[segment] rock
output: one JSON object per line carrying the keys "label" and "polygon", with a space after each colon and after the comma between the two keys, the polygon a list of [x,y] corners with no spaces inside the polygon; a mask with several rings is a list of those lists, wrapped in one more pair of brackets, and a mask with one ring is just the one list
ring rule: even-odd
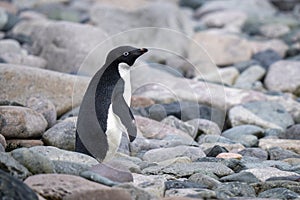
{"label": "rock", "polygon": [[84,164],[90,167],[91,167],[94,165],[98,164],[98,161],[95,159],[87,155],[75,152],[68,151],[59,149],[55,147],[47,146],[38,146],[34,147],[31,147],[30,150],[31,150],[35,153],[39,153],[48,158],[52,161],[59,161],[64,162],[62,161],[74,163]]}
{"label": "rock", "polygon": [[294,6],[295,6],[300,2],[297,0],[293,0],[285,1],[285,2],[274,0],[269,1],[280,10],[283,11],[289,11],[293,10]]}
{"label": "rock", "polygon": [[133,181],[133,177],[131,173],[127,170],[123,169],[118,169],[111,165],[112,164],[101,163],[96,165],[95,165],[89,170],[91,171],[102,176],[111,180],[112,181],[122,183],[127,182],[131,182]]}
{"label": "rock", "polygon": [[18,179],[1,170],[0,171],[0,175],[1,183],[0,187],[1,193],[1,198],[4,199],[13,199],[26,200],[30,199],[34,200],[38,200],[38,198],[37,196],[32,189],[31,190],[28,186]]}
{"label": "rock", "polygon": [[180,77],[192,78],[195,77],[195,71],[194,66],[185,59],[177,56],[171,56],[166,59],[166,66],[170,67],[173,73],[171,73],[175,76]]}
{"label": "rock", "polygon": [[145,97],[139,96],[132,96],[131,101],[131,106],[134,107],[147,107],[152,105],[156,103],[151,99]]}
{"label": "rock", "polygon": [[214,189],[220,184],[222,183],[218,181],[218,180],[211,177],[207,175],[200,173],[196,173],[192,175],[191,175],[188,180],[189,180],[196,183],[203,184],[209,189]]}
{"label": "rock", "polygon": [[[233,85],[233,84],[238,77],[239,75],[239,71],[234,67],[225,67],[227,68],[222,68],[218,69],[218,73],[213,72],[204,74],[204,78],[205,80],[228,85]],[[200,80],[203,79],[203,74],[201,74],[195,78]]]}
{"label": "rock", "polygon": [[8,138],[7,143],[6,151],[11,151],[15,149],[25,147],[27,148],[35,146],[43,146],[44,144],[41,140],[37,140],[23,139],[9,139]]}
{"label": "rock", "polygon": [[0,169],[3,170],[8,173],[12,176],[18,179],[22,180],[31,175],[31,173],[22,165],[17,161],[9,154],[4,152],[0,152]]}
{"label": "rock", "polygon": [[70,117],[74,117],[78,116],[80,107],[79,105],[78,107],[76,107],[66,113],[59,118],[59,120],[65,120],[65,119]]}
{"label": "rock", "polygon": [[114,158],[106,163],[112,166],[117,169],[129,171],[133,173],[141,173],[141,166],[142,166],[144,162],[140,159],[138,157],[124,156],[125,155],[120,156],[119,158],[117,153]]}
{"label": "rock", "polygon": [[51,71],[34,68],[26,67],[26,70],[24,70],[24,66],[18,66],[6,64],[0,64],[0,83],[2,87],[2,91],[0,95],[0,100],[8,100],[17,102],[25,105],[27,101],[30,97],[38,95],[44,97],[54,103],[57,113],[58,117],[72,108],[79,105],[83,96],[89,80],[86,78],[82,78],[77,76],[69,75]]}
{"label": "rock", "polygon": [[300,141],[298,140],[280,139],[264,139],[264,138],[259,140],[259,147],[263,149],[269,149],[273,147],[280,147],[286,150],[290,150],[295,152],[299,154],[300,154],[300,148],[298,144],[296,144]]}
{"label": "rock", "polygon": [[8,16],[5,10],[1,7],[0,10],[0,30],[2,30],[5,26],[8,20]]}
{"label": "rock", "polygon": [[184,156],[188,157],[193,161],[197,160],[199,158],[205,157],[205,155],[203,151],[198,147],[184,146],[176,146],[178,147],[163,148],[150,150],[145,153],[143,157],[143,160],[150,162],[159,162],[170,159]]}
{"label": "rock", "polygon": [[[253,49],[253,54],[260,53],[258,52],[263,52],[268,50],[272,50],[276,52],[282,59],[285,55],[287,50],[288,50],[288,46],[281,40],[277,39],[270,39],[272,40],[262,41],[251,41],[252,51]],[[272,59],[270,60],[275,60],[277,59],[277,55],[276,58],[274,53],[270,54],[264,54],[267,55]],[[261,55],[261,56],[263,60],[263,55]],[[274,59],[275,57],[276,59]],[[275,56],[272,56],[273,55]]]}
{"label": "rock", "polygon": [[258,65],[253,65],[255,66],[251,66],[242,72],[238,78],[236,80],[234,86],[235,87],[247,89],[251,89],[251,88],[255,82],[261,80],[264,75],[265,75],[266,71],[265,69]]}
{"label": "rock", "polygon": [[207,14],[204,14],[204,16],[200,18],[200,22],[206,25],[207,27],[212,28],[221,28],[234,32],[240,32],[241,28],[247,20],[247,16],[244,12],[232,10],[221,10],[219,11],[211,12]]}
{"label": "rock", "polygon": [[264,82],[267,88],[271,90],[294,93],[294,94],[299,96],[300,94],[300,80],[299,76],[296,75],[300,73],[300,62],[296,61],[279,61],[270,66],[270,68],[267,74]]}
{"label": "rock", "polygon": [[234,67],[241,73],[247,69],[252,66],[258,65],[261,64],[257,61],[252,59],[250,60],[237,63],[236,63],[232,66]]}
{"label": "rock", "polygon": [[30,177],[25,180],[25,183],[35,191],[42,196],[47,199],[83,199],[88,196],[91,199],[101,196],[103,200],[104,199],[108,200],[113,199],[123,199],[130,200],[131,198],[129,194],[125,190],[114,188],[110,188],[106,186],[92,182],[80,177],[71,175],[61,174],[41,174],[35,175]]}
{"label": "rock", "polygon": [[168,180],[170,181],[166,181],[165,184],[166,190],[174,189],[187,188],[205,188],[207,187],[202,184],[191,182],[187,180],[183,181],[175,180]]}
{"label": "rock", "polygon": [[251,173],[249,172],[241,171],[241,172],[229,175],[221,178],[220,181],[225,182],[241,182],[250,184],[251,183],[256,183],[261,181],[255,176]]}
{"label": "rock", "polygon": [[278,136],[282,139],[293,139],[300,140],[300,124],[296,124],[291,126],[286,130],[287,131],[282,133]]}
{"label": "rock", "polygon": [[282,160],[288,158],[300,158],[300,155],[289,150],[286,150],[280,147],[272,147],[267,150],[269,154],[270,160]]}
{"label": "rock", "polygon": [[47,64],[47,61],[44,59],[43,58],[32,55],[26,55],[15,53],[6,53],[1,56],[3,60],[7,63],[19,65],[23,65],[28,66],[39,68],[45,68]]}
{"label": "rock", "polygon": [[95,182],[98,183],[108,186],[115,186],[121,183],[115,182],[95,172],[88,170],[89,171],[84,171],[80,173],[80,176],[87,179]]}
{"label": "rock", "polygon": [[239,152],[237,152],[243,156],[243,157],[247,156],[248,157],[254,157],[260,159],[262,161],[267,160],[268,158],[268,152],[262,149],[258,148],[246,148]]}
{"label": "rock", "polygon": [[0,143],[5,149],[7,145],[7,143],[5,137],[1,134],[0,135]]}
{"label": "rock", "polygon": [[229,151],[225,148],[221,146],[217,145],[216,145],[212,147],[206,155],[208,157],[215,157],[221,153],[225,153]]}
{"label": "rock", "polygon": [[[61,21],[59,22],[44,20],[27,20],[19,23],[14,27],[13,32],[14,35],[21,35],[30,36],[34,42],[30,49],[34,55],[39,56],[47,60],[47,69],[63,72],[72,73],[76,73],[80,66],[83,62],[88,53],[100,43],[104,41],[107,37],[105,33],[101,29],[85,24],[81,24]],[[100,66],[104,63],[100,60],[95,62]]]}
{"label": "rock", "polygon": [[14,106],[1,106],[0,109],[1,123],[0,128],[1,126],[1,134],[7,138],[26,138],[39,137],[47,127],[47,122],[42,115],[31,109],[22,107]]}
{"label": "rock", "polygon": [[294,192],[299,193],[299,182],[287,180],[277,180],[273,181],[269,180],[271,181],[262,182],[251,184],[254,188],[256,191],[256,193],[261,193],[267,190],[269,190],[275,188],[285,188]]}
{"label": "rock", "polygon": [[235,106],[229,110],[229,119],[232,126],[236,126],[244,124],[250,124],[262,127],[263,128],[274,128],[283,130],[290,125],[294,124],[292,117],[290,115],[284,108],[281,104],[275,102],[259,101],[254,102],[250,102],[239,106]]}
{"label": "rock", "polygon": [[263,192],[258,195],[259,198],[269,198],[286,199],[296,199],[300,197],[300,195],[292,191],[285,188],[276,188],[268,190],[267,190]]}
{"label": "rock", "polygon": [[24,166],[33,174],[53,173],[55,173],[54,165],[53,164],[49,159],[42,155],[38,153],[34,152],[27,148],[19,148],[21,149],[17,149],[11,152],[12,157],[15,159]]}
{"label": "rock", "polygon": [[0,41],[0,55],[3,55],[9,53],[13,53],[22,54],[21,46],[20,45],[16,40],[9,39],[5,39]]}
{"label": "rock", "polygon": [[205,2],[206,1],[200,0],[180,0],[179,3],[180,6],[184,7],[188,7],[193,9],[197,9],[197,8],[202,6]]}
{"label": "rock", "polygon": [[225,137],[230,139],[231,140],[242,144],[246,147],[250,147],[257,146],[258,142],[258,137],[262,137],[264,135],[263,132],[264,132],[263,129],[260,128],[256,126],[250,125],[239,125],[241,126],[236,126],[223,132],[222,135]]}
{"label": "rock", "polygon": [[197,129],[193,126],[189,124],[184,122],[173,116],[169,116],[167,117],[161,121],[162,123],[178,129],[184,132],[189,134],[190,136],[194,138],[193,136],[197,135],[198,129]]}
{"label": "rock", "polygon": [[242,155],[235,153],[221,153],[217,155],[216,158],[231,159],[238,159],[238,160],[242,159]]}
{"label": "rock", "polygon": [[219,127],[216,123],[209,120],[203,119],[193,119],[186,122],[187,124],[191,125],[196,128],[195,135],[191,136],[196,139],[199,134],[212,135],[219,136],[221,135],[221,131]]}
{"label": "rock", "polygon": [[281,56],[278,53],[271,49],[269,49],[255,53],[252,57],[252,59],[256,60],[263,66],[267,71],[269,67],[270,66],[274,63],[281,60]]}
{"label": "rock", "polygon": [[124,189],[131,194],[131,198],[133,199],[140,200],[156,200],[160,199],[159,197],[154,195],[155,194],[150,193],[139,187],[134,186],[134,184],[132,183],[125,183],[117,186],[117,188],[121,188]]}
{"label": "rock", "polygon": [[[212,199],[216,198],[216,196],[215,192],[207,189],[187,188],[189,189],[173,189],[167,190],[165,196],[168,197],[172,197],[170,198],[175,200],[178,199],[174,197],[191,197],[199,199]],[[185,200],[189,200],[190,198],[186,199],[182,199]]]}
{"label": "rock", "polygon": [[43,142],[47,145],[58,147],[58,148],[73,151],[75,150],[75,139],[76,125],[77,117],[73,117],[65,119],[61,122],[58,123],[46,131],[42,136]]}
{"label": "rock", "polygon": [[249,172],[251,173],[257,178],[261,181],[263,181],[263,182],[272,177],[290,176],[297,175],[297,173],[293,172],[283,171],[273,167],[266,167],[264,168],[255,168],[244,170],[244,172]]}
{"label": "rock", "polygon": [[235,142],[229,139],[219,135],[203,135],[198,138],[198,142],[199,144],[208,143],[216,143],[216,142],[228,144],[235,144]]}
{"label": "rock", "polygon": [[189,176],[193,174],[201,172],[206,173],[213,173],[218,176],[220,177],[228,175],[234,173],[231,169],[220,163],[206,162],[195,162],[191,163],[176,163],[176,164],[164,167],[165,166],[154,166],[146,168],[143,170],[143,174],[162,174],[162,173],[174,175],[174,176],[179,177]]}
{"label": "rock", "polygon": [[157,163],[159,164],[157,165],[167,166],[174,165],[172,164],[179,163],[192,163],[192,160],[188,157],[184,156],[182,157],[178,157],[171,159],[165,160]]}
{"label": "rock", "polygon": [[154,194],[155,196],[162,197],[164,196],[165,189],[165,182],[168,180],[163,176],[157,175],[153,175],[147,176],[140,174],[133,174],[134,181],[134,185],[137,187],[141,188],[146,191],[150,193],[150,194]]}
{"label": "rock", "polygon": [[262,25],[259,30],[262,35],[269,38],[277,38],[289,33],[290,31],[290,29],[287,25],[283,24],[265,24],[267,25]]}
{"label": "rock", "polygon": [[216,141],[218,142],[210,143],[201,143],[200,146],[203,150],[205,152],[209,151],[213,146],[217,145],[221,146],[225,148],[230,152],[237,152],[242,150],[246,148],[241,144],[237,143],[232,144],[224,143],[223,143]]}
{"label": "rock", "polygon": [[48,128],[52,127],[56,122],[57,115],[55,107],[53,103],[49,100],[45,98],[41,97],[32,97],[28,99],[26,103],[26,107],[28,107],[36,111],[37,112],[42,114],[48,123]]}
{"label": "rock", "polygon": [[[186,50],[187,40],[178,34],[171,33],[167,30],[162,30],[159,28],[167,28],[178,31],[190,36],[193,32],[193,28],[189,18],[186,13],[180,10],[177,5],[165,2],[148,2],[145,6],[131,10],[121,9],[116,6],[99,4],[95,6],[93,6],[90,12],[91,21],[110,35],[122,33],[122,38],[113,38],[113,43],[119,44],[121,40],[126,43],[132,43],[136,46],[149,46],[163,49],[167,49],[174,52],[178,52],[179,56]],[[163,56],[155,55],[155,51],[152,55],[159,58],[163,58]],[[164,39],[165,37],[169,38],[168,42]],[[157,27],[155,28],[145,28],[146,27]],[[138,30],[138,29],[143,27],[143,29]],[[137,3],[138,6],[141,3]],[[168,10],[168,12],[164,11]]]}
{"label": "rock", "polygon": [[[208,54],[209,54],[216,65],[221,65],[221,66],[234,64],[235,63],[248,60],[251,58],[252,53],[252,49],[250,44],[245,40],[237,36],[223,33],[219,31],[213,31],[204,31],[198,32],[194,35],[193,39],[200,44],[206,49]],[[189,49],[189,54],[188,58],[190,59],[192,63],[199,64],[201,63],[201,56],[199,56],[199,51],[197,51],[198,46],[192,43]],[[227,49],[230,45],[230,50]]]}
{"label": "rock", "polygon": [[216,189],[216,194],[217,198],[222,199],[224,199],[232,197],[256,197],[255,190],[250,186],[246,183],[236,182],[231,182],[227,183],[224,183],[219,185]]}

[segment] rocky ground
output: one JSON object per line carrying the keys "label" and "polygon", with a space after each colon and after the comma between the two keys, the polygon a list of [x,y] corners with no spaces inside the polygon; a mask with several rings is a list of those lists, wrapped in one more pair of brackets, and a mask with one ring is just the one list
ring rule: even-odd
{"label": "rocky ground", "polygon": [[[0,134],[0,196],[5,199],[179,199],[300,199],[300,0],[249,0],[245,1],[233,0],[168,0],[164,1],[136,0],[113,1],[109,0],[0,0]],[[132,84],[133,90],[132,107],[139,130],[138,138],[129,146],[124,143],[115,158],[103,166],[91,157],[74,152],[76,114],[85,90],[90,79],[87,75],[92,75],[102,64],[108,50],[121,44],[129,44],[150,49],[149,53],[141,58],[132,72]],[[161,29],[148,27],[170,28]]]}

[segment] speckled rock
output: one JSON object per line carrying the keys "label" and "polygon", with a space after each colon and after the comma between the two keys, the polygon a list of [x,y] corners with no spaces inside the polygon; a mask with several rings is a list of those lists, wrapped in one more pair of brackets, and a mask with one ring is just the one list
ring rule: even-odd
{"label": "speckled rock", "polygon": [[267,167],[263,168],[255,168],[244,170],[245,172],[249,172],[253,174],[253,175],[261,181],[265,181],[270,178],[272,177],[276,177],[289,176],[297,175],[297,173],[293,172],[283,171],[273,167]]}
{"label": "speckled rock", "polygon": [[284,149],[293,151],[299,154],[300,154],[300,146],[298,145],[299,141],[300,140],[283,139],[267,139],[262,138],[264,139],[260,139],[259,143],[259,147],[263,149],[268,149],[274,147],[280,147]]}
{"label": "speckled rock", "polygon": [[130,200],[131,198],[129,193],[124,190],[115,188],[110,188],[106,186],[86,180],[86,179],[77,176],[62,174],[38,174],[40,175],[35,175],[28,178],[25,181],[26,184],[39,194],[47,199],[83,199],[89,196],[89,198],[93,199],[100,196],[106,200],[110,200],[114,199],[115,200],[119,199]]}
{"label": "speckled rock", "polygon": [[75,149],[75,139],[76,125],[77,117],[71,117],[73,118],[68,118],[58,123],[46,131],[42,136],[43,142],[47,145],[53,146],[57,147],[61,149],[70,150],[74,151]]}
{"label": "speckled rock", "polygon": [[157,175],[153,175],[147,176],[140,174],[133,174],[134,181],[134,185],[141,188],[150,193],[155,195],[156,196],[162,197],[164,196],[165,188],[165,182],[168,180],[163,176]]}
{"label": "speckled rock", "polygon": [[6,149],[7,151],[11,151],[15,149],[24,147],[29,148],[35,146],[42,146],[45,144],[40,140],[23,139],[7,139],[9,140],[5,140],[7,141],[7,145]]}
{"label": "speckled rock", "polygon": [[188,180],[189,180],[196,183],[202,184],[206,186],[208,187],[206,188],[213,189],[214,189],[220,184],[222,183],[216,179],[204,174],[200,173],[196,173],[192,175],[191,175]]}
{"label": "speckled rock", "polygon": [[163,148],[150,150],[148,151],[144,154],[143,159],[149,162],[159,162],[170,159],[183,156],[189,157],[193,162],[199,158],[205,157],[205,153],[199,147],[183,146],[176,146],[178,147]]}
{"label": "speckled rock", "polygon": [[269,198],[286,199],[296,199],[300,197],[300,195],[292,191],[285,188],[276,188],[268,190],[267,190],[259,194],[258,197],[263,198]]}
{"label": "speckled rock", "polygon": [[0,125],[1,129],[1,134],[7,138],[26,138],[39,137],[43,133],[47,126],[47,122],[43,116],[35,111],[31,109],[23,107],[15,106],[1,106],[0,109],[1,122]]}
{"label": "speckled rock", "polygon": [[236,182],[228,182],[230,183],[225,183],[221,184],[216,188],[216,192],[217,198],[224,199],[232,197],[256,197],[255,190],[250,186],[246,183]]}
{"label": "speckled rock", "polygon": [[[74,105],[74,107],[78,106],[81,100],[85,90],[88,84],[89,79],[71,75],[34,68],[28,67],[24,71],[24,66],[18,66],[7,64],[0,64],[0,83],[2,87],[2,91],[0,95],[0,100],[8,100],[17,102],[26,105],[26,103],[29,98],[38,94],[50,100],[54,104],[56,108],[57,114],[59,116],[71,109]],[[75,86],[76,90],[73,90]]]}

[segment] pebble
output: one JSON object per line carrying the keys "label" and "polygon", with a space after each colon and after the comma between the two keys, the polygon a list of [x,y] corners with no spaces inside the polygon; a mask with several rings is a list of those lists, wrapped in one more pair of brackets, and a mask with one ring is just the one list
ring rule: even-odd
{"label": "pebble", "polygon": [[273,167],[265,167],[263,168],[255,168],[244,170],[245,172],[249,172],[251,173],[257,178],[261,181],[263,181],[263,182],[272,177],[293,176],[294,176],[298,174],[294,172],[283,171]]}
{"label": "pebble", "polygon": [[261,181],[255,176],[251,173],[249,172],[241,171],[241,172],[229,175],[221,178],[220,181],[225,182],[239,182],[251,184],[252,183],[257,183]]}
{"label": "pebble", "polygon": [[199,158],[205,157],[205,153],[198,147],[184,146],[178,146],[176,147],[162,148],[150,150],[145,153],[143,157],[143,160],[150,162],[159,162],[178,157],[182,157],[182,156],[190,158],[193,161],[197,160]]}
{"label": "pebble", "polygon": [[210,135],[214,135],[218,136],[221,135],[221,131],[219,127],[216,123],[209,120],[203,119],[191,119],[193,120],[186,121],[186,123],[195,127],[197,131],[195,132],[196,134],[192,137],[196,139],[199,134]]}
{"label": "pebble", "polygon": [[284,149],[293,151],[299,154],[300,154],[300,148],[298,144],[299,141],[298,140],[284,139],[264,139],[264,138],[259,140],[259,147],[263,149],[269,149],[273,147],[280,147]]}
{"label": "pebble", "polygon": [[172,115],[165,118],[161,121],[162,123],[178,129],[183,131],[184,132],[188,133],[191,137],[193,137],[197,135],[198,129],[195,129],[197,128],[193,126],[180,120]]}
{"label": "pebble", "polygon": [[258,148],[246,148],[241,151],[237,153],[241,154],[244,158],[245,156],[250,157],[252,157],[257,158],[263,161],[263,160],[267,160],[268,158],[268,152],[262,149]]}
{"label": "pebble", "polygon": [[99,184],[74,175],[58,174],[40,174],[38,175],[31,176],[25,180],[26,184],[40,195],[47,199],[82,199],[87,196],[91,199],[101,196],[105,200],[119,199],[130,200],[131,198],[130,194],[123,189],[111,188],[104,185]]}
{"label": "pebble", "polygon": [[217,179],[211,177],[211,176],[200,173],[196,173],[192,175],[191,175],[188,180],[191,180],[189,181],[205,185],[208,189],[213,189],[217,188],[220,183],[221,185],[221,182]]}
{"label": "pebble", "polygon": [[2,30],[5,26],[8,20],[8,17],[6,12],[5,9],[4,10],[1,6],[0,8],[0,30]]}
{"label": "pebble", "polygon": [[8,53],[12,53],[21,54],[21,47],[19,43],[15,40],[11,39],[5,39],[0,41],[0,46],[1,50],[0,51],[0,55],[3,55]]}
{"label": "pebble", "polygon": [[284,148],[278,147],[272,147],[267,150],[270,158],[270,160],[283,160],[289,158],[300,158],[300,155],[292,151],[283,149]]}
{"label": "pebble", "polygon": [[216,158],[231,159],[236,159],[240,160],[242,157],[242,155],[235,153],[221,153],[217,155]]}
{"label": "pebble", "polygon": [[1,133],[4,137],[9,138],[29,138],[40,137],[45,130],[47,126],[47,122],[43,116],[35,111],[31,109],[23,107],[15,106],[1,106],[0,109],[0,115],[2,119],[0,125]]}
{"label": "pebble", "polygon": [[227,153],[228,151],[226,148],[219,145],[216,145],[214,146],[210,149],[207,150],[206,156],[209,157],[216,157],[220,154],[223,153]]}
{"label": "pebble", "polygon": [[267,70],[269,69],[269,65],[270,66],[274,63],[281,60],[281,56],[275,51],[271,49],[269,49],[255,53],[252,57],[252,59],[257,60],[261,65],[263,67]]}
{"label": "pebble", "polygon": [[77,117],[70,117],[72,118],[67,118],[53,126],[44,133],[43,132],[42,138],[43,142],[47,145],[54,146],[61,149],[69,150],[74,151],[75,149],[75,139],[76,125]]}
{"label": "pebble", "polygon": [[283,139],[291,139],[300,140],[300,124],[296,124],[291,126],[287,129],[287,130],[279,135],[280,138]]}
{"label": "pebble", "polygon": [[267,190],[259,194],[258,197],[263,198],[270,198],[287,199],[296,199],[300,197],[300,195],[292,191],[285,188],[276,188],[268,190]]}
{"label": "pebble", "polygon": [[132,199],[143,200],[159,200],[160,198],[152,193],[150,193],[141,188],[136,186],[132,183],[123,183],[125,184],[121,184],[115,187],[119,188],[126,189],[126,191],[130,192],[131,196]]}
{"label": "pebble", "polygon": [[277,38],[289,33],[290,32],[290,28],[287,25],[283,24],[267,24],[260,27],[260,33],[264,36],[270,38]]}
{"label": "pebble", "polygon": [[252,48],[254,54],[261,52],[267,51],[268,50],[272,50],[276,52],[282,58],[284,57],[288,48],[287,44],[285,44],[282,40],[276,39],[269,39],[271,40],[261,41],[253,41],[251,42]]}
{"label": "pebble", "polygon": [[265,69],[258,65],[254,65],[249,67],[241,73],[239,77],[237,78],[235,82],[234,87],[242,88],[246,89],[250,89],[256,82],[257,81],[261,80],[264,75],[265,75],[266,71]]}
{"label": "pebble", "polygon": [[300,89],[300,80],[299,76],[296,75],[300,73],[300,62],[296,61],[278,61],[270,66],[270,68],[266,76],[264,83],[267,88],[267,89],[272,90],[292,93],[296,95],[300,95],[299,87]]}
{"label": "pebble", "polygon": [[31,199],[32,200],[38,200],[38,197],[34,191],[28,187],[28,186],[18,179],[1,170],[0,171],[0,175],[1,183],[0,187],[1,193],[1,198],[4,199],[12,199],[27,200]]}
{"label": "pebble", "polygon": [[166,177],[158,175],[151,175],[147,176],[140,174],[133,174],[134,181],[134,185],[137,187],[141,188],[146,191],[159,197],[163,197],[167,186],[166,185],[166,181],[167,181]]}
{"label": "pebble", "polygon": [[219,185],[216,189],[216,194],[217,198],[222,199],[224,199],[234,197],[256,197],[255,190],[250,186],[246,183],[236,182],[231,182],[227,183],[224,183]]}
{"label": "pebble", "polygon": [[18,148],[27,147],[27,148],[35,146],[42,146],[45,144],[40,140],[36,140],[32,139],[34,140],[28,139],[10,139],[6,140],[7,144],[6,151],[11,151]]}

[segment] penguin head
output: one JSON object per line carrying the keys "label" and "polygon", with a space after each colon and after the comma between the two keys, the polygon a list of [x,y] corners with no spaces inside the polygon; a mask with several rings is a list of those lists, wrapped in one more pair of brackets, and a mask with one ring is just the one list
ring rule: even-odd
{"label": "penguin head", "polygon": [[148,51],[146,48],[137,48],[129,46],[120,46],[110,51],[107,57],[106,63],[110,63],[114,62],[121,63],[125,63],[130,66],[132,66],[137,58],[142,55]]}

